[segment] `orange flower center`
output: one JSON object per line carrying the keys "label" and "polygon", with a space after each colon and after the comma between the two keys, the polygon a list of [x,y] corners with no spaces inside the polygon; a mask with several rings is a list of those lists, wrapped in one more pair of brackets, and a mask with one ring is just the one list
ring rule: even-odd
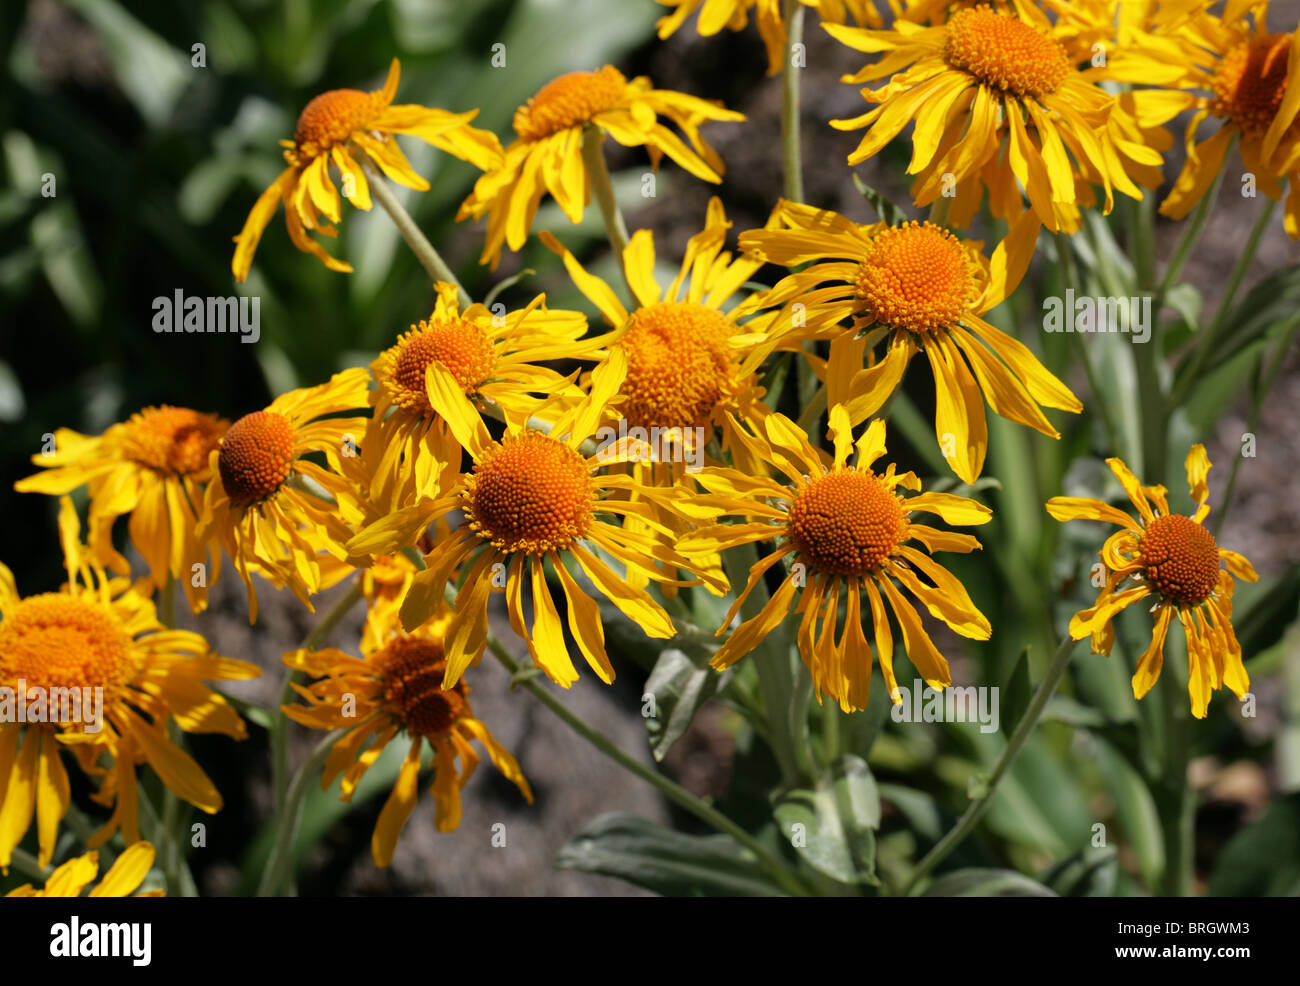
{"label": "orange flower center", "polygon": [[45,694],[48,721],[66,724],[78,720],[68,714],[76,712],[69,689],[76,689],[81,722],[86,722],[93,711],[85,708],[83,688],[103,688],[101,710],[109,708],[113,693],[124,687],[133,675],[132,638],[117,615],[106,605],[60,593],[48,593],[25,598],[0,622],[0,683],[15,689],[19,680],[26,681],[28,703]]}
{"label": "orange flower center", "polygon": [[1287,82],[1287,69],[1291,45],[1291,35],[1277,34],[1245,41],[1235,47],[1222,59],[1212,82],[1214,94],[1210,112],[1236,122],[1246,133],[1263,134],[1272,123],[1282,102]]}
{"label": "orange flower center", "polygon": [[1064,82],[1071,70],[1071,63],[1063,44],[1013,15],[994,12],[990,7],[984,5],[957,11],[948,22],[943,57],[951,67],[968,73],[987,85],[1022,96],[1038,98],[1051,94]]}
{"label": "orange flower center", "polygon": [[220,446],[218,466],[223,486],[232,503],[239,507],[262,502],[276,492],[289,477],[294,456],[295,436],[292,424],[283,416],[275,412],[257,411],[240,418],[228,430]]}
{"label": "orange flower center", "polygon": [[427,367],[436,361],[445,366],[468,395],[472,394],[477,386],[489,377],[496,364],[496,355],[492,342],[482,328],[473,322],[456,317],[433,323],[423,321],[399,340],[392,376],[395,403],[407,409],[426,415],[432,413],[425,384]]}
{"label": "orange flower center", "polygon": [[714,409],[731,392],[734,370],[729,342],[735,327],[723,313],[695,303],[661,303],[636,310],[631,316],[621,341],[628,353],[629,371],[621,390],[623,414],[632,426],[670,428],[709,427]]}
{"label": "orange flower center", "polygon": [[546,434],[531,432],[507,436],[475,465],[464,494],[469,527],[503,553],[519,551],[537,555],[568,547],[575,540],[585,536],[592,523],[595,496],[588,464],[578,452]]}
{"label": "orange flower center", "polygon": [[291,163],[304,164],[338,144],[346,142],[354,132],[367,129],[385,105],[382,92],[365,92],[353,89],[339,89],[325,92],[313,98],[300,113],[294,136]]}
{"label": "orange flower center", "polygon": [[126,423],[125,456],[139,464],[165,472],[188,475],[206,468],[210,452],[219,445],[228,425],[220,418],[191,410],[165,406],[149,407],[132,416]]}
{"label": "orange flower center", "polygon": [[1140,539],[1140,561],[1144,568],[1147,581],[1163,595],[1181,604],[1197,604],[1208,598],[1218,585],[1220,562],[1216,540],[1206,528],[1189,517],[1181,515],[1167,515],[1158,517],[1147,525]]}
{"label": "orange flower center", "polygon": [[513,123],[516,133],[525,140],[538,140],[561,131],[591,121],[596,114],[614,108],[624,99],[627,83],[625,76],[612,66],[606,66],[595,72],[574,72],[563,75],[546,84],[527,103],[516,111]]}
{"label": "orange flower center", "polygon": [[381,675],[385,701],[410,732],[419,736],[434,737],[445,735],[460,720],[470,715],[470,707],[466,696],[468,691],[462,679],[452,689],[442,690],[442,683],[446,666],[442,644],[430,639],[414,637],[397,637],[369,658]]}
{"label": "orange flower center", "polygon": [[959,240],[948,230],[928,222],[913,222],[887,228],[872,238],[858,273],[857,289],[866,311],[878,322],[920,333],[956,324],[978,293],[971,263]]}
{"label": "orange flower center", "polygon": [[795,496],[787,516],[787,532],[802,559],[821,572],[844,576],[862,576],[880,568],[904,537],[907,525],[899,499],[889,487],[871,472],[841,470],[813,480]]}

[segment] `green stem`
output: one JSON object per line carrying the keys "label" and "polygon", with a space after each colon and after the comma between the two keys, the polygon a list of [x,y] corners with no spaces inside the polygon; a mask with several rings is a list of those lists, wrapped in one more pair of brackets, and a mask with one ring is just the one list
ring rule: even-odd
{"label": "green stem", "polygon": [[43,885],[53,871],[53,867],[42,867],[36,857],[19,848],[15,847],[11,852],[10,866],[32,882]]}
{"label": "green stem", "polygon": [[1209,215],[1217,198],[1226,170],[1221,168],[1209,189],[1198,204],[1191,218],[1187,223],[1171,257],[1153,303],[1153,320],[1158,323],[1165,299],[1171,289],[1177,281],[1182,269],[1199,239]]}
{"label": "green stem", "polygon": [[807,891],[782,860],[732,820],[670,779],[643,764],[625,752],[589,725],[534,678],[520,675],[520,665],[490,632],[487,637],[487,647],[516,682],[594,747],[634,775],[652,785],[670,800],[714,829],[731,837],[751,852],[768,873],[791,896],[807,896]]}
{"label": "green stem", "polygon": [[1278,205],[1276,201],[1266,197],[1251,230],[1244,250],[1237,258],[1229,278],[1227,288],[1210,327],[1209,339],[1215,338],[1221,329],[1229,313],[1246,274],[1253,263],[1261,240],[1268,228]]}
{"label": "green stem", "polygon": [[[1092,406],[1098,409],[1111,447],[1117,451],[1122,448],[1119,431],[1108,403],[1102,399],[1100,381],[1087,344],[1082,334],[1071,333],[1071,339],[1085,371],[1094,400]],[[1061,266],[1063,282],[1068,286],[1083,287],[1079,277],[1076,257],[1068,235],[1059,233],[1054,237]]]}
{"label": "green stem", "polygon": [[1155,213],[1154,196],[1146,193],[1141,201],[1135,202],[1125,199],[1133,221],[1131,232],[1131,246],[1138,289],[1143,292],[1150,290],[1155,284],[1156,257],[1155,252]]}
{"label": "green stem", "polygon": [[358,156],[368,181],[371,194],[391,217],[404,239],[433,281],[443,281],[456,287],[462,309],[470,305],[471,299],[459,280],[399,201],[386,180],[370,163],[363,153]]}
{"label": "green stem", "polygon": [[[165,866],[165,855],[172,836],[164,830],[163,821],[142,788],[138,794],[139,815],[146,835],[161,858],[156,857],[160,866]],[[174,889],[170,884],[166,888],[167,893],[185,897],[198,897],[198,890],[188,865],[182,859],[182,864],[178,867],[176,875],[177,884]]]}
{"label": "green stem", "polygon": [[904,891],[904,896],[910,895],[924,878],[963,841],[979,821],[990,805],[999,783],[1036,727],[1043,711],[1058,685],[1069,663],[1070,656],[1077,642],[1067,635],[1062,641],[1029,705],[994,766],[982,795],[971,803],[952,829],[927,853],[914,870]]}
{"label": "green stem", "polygon": [[1165,868],[1158,891],[1163,896],[1182,897],[1190,895],[1193,869],[1194,827],[1196,798],[1187,778],[1191,741],[1188,732],[1190,713],[1187,696],[1188,677],[1182,670],[1184,662],[1174,660],[1167,665],[1162,685],[1164,689],[1161,720],[1164,742],[1161,774],[1151,780],[1151,789],[1160,823],[1165,850]]}
{"label": "green stem", "polygon": [[941,226],[947,226],[953,197],[940,195],[931,205],[927,218],[930,223]]}
{"label": "green stem", "polygon": [[794,64],[795,47],[802,44],[804,13],[804,5],[798,0],[782,0],[782,17],[786,31],[785,60],[782,73],[781,135],[783,154],[785,199],[801,203],[805,200],[801,159],[800,117],[800,74],[803,66]]}
{"label": "green stem", "polygon": [[623,269],[623,255],[629,239],[627,228],[614,194],[611,178],[603,151],[604,134],[597,125],[589,124],[584,127],[582,138],[582,156],[593,194],[601,211],[610,245],[618,262],[619,268]]}
{"label": "green stem", "polygon": [[826,385],[822,384],[815,392],[802,411],[797,423],[799,428],[806,432],[810,430],[827,406],[828,394]]}
{"label": "green stem", "polygon": [[[792,719],[789,710],[794,691],[794,681],[784,642],[775,634],[769,634],[755,649],[751,656],[757,673],[769,734],[770,746],[782,774],[783,787],[796,787],[804,775],[799,766],[803,758],[795,753],[795,739],[791,731]],[[735,592],[746,584],[758,554],[753,544],[736,546],[723,553],[723,566]],[[741,608],[740,621],[745,621],[758,614],[769,598],[765,585],[761,579]]]}
{"label": "green stem", "polygon": [[[1264,375],[1259,377],[1268,357],[1267,351],[1262,351],[1256,366],[1256,381],[1248,423],[1247,433],[1257,434],[1262,413],[1264,400],[1271,389],[1283,365],[1282,356],[1287,352],[1300,325],[1300,316],[1292,318],[1289,326],[1283,334],[1277,350],[1277,355]],[[1221,509],[1213,516],[1214,532],[1217,537],[1222,529],[1231,505],[1240,469],[1245,457],[1239,449],[1234,458],[1229,477],[1221,503]]]}
{"label": "green stem", "polygon": [[1252,265],[1261,239],[1268,227],[1278,203],[1266,198],[1249,235],[1244,251],[1239,255],[1230,274],[1227,287],[1212,322],[1202,333],[1185,371],[1179,373],[1170,401],[1170,407],[1179,407],[1199,378],[1206,361],[1212,357],[1220,334],[1224,327],[1237,293],[1248,270]]}
{"label": "green stem", "polygon": [[321,769],[333,745],[347,730],[336,730],[326,735],[295,774],[288,788],[283,810],[279,815],[277,824],[276,841],[255,895],[262,898],[280,893],[291,865],[293,844],[298,830],[302,804],[309,782]]}

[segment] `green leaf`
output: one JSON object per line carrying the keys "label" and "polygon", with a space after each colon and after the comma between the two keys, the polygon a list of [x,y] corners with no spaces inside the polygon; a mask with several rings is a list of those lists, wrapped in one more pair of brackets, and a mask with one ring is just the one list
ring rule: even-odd
{"label": "green leaf", "polygon": [[[1300,306],[1300,265],[1292,265],[1275,272],[1254,285],[1225,321],[1228,330],[1218,340],[1211,365],[1220,365],[1252,343],[1268,334],[1277,326],[1294,318]],[[1186,372],[1186,366],[1179,368]]]}
{"label": "green leaf", "polygon": [[1295,614],[1300,603],[1300,565],[1294,565],[1278,576],[1255,584],[1238,582],[1233,601],[1233,626],[1244,655],[1247,659],[1275,643],[1281,636]]}
{"label": "green leaf", "polygon": [[1119,827],[1137,858],[1139,872],[1149,888],[1157,888],[1166,866],[1166,859],[1159,815],[1149,788],[1133,765],[1099,737],[1094,737],[1095,759],[1114,802]]}
{"label": "green leaf", "polygon": [[154,127],[161,126],[169,119],[184,89],[201,69],[191,68],[189,51],[183,54],[113,0],[69,0],[69,5],[92,26],[99,38],[121,88],[141,115]]}
{"label": "green leaf", "polygon": [[556,867],[615,877],[667,896],[777,896],[783,894],[746,851],[727,835],[694,836],[676,832],[629,813],[613,812],[599,816],[574,835],[557,854]]}
{"label": "green leaf", "polygon": [[[300,827],[294,841],[292,853],[294,873],[298,869],[307,852],[357,806],[381,794],[386,797],[396,780],[407,751],[406,744],[390,743],[359,781],[350,803],[340,799],[341,778],[336,778],[328,790],[322,790],[318,779],[309,784],[302,806]],[[241,865],[238,896],[251,896],[258,884],[276,838],[274,820],[268,820],[249,844]],[[422,760],[422,770],[431,762],[432,756],[426,745]]]}
{"label": "green leaf", "polygon": [[1029,647],[1025,646],[1022,650],[1008,682],[1004,689],[1006,697],[1003,701],[1001,719],[1004,734],[1010,736],[1022,718],[1032,698],[1033,686],[1030,678],[1029,659]]}
{"label": "green leaf", "polygon": [[869,755],[880,732],[889,715],[892,704],[886,691],[883,676],[877,667],[873,673],[867,706],[864,710],[851,714],[843,714],[834,703],[827,703],[822,714],[839,716],[839,725],[843,738],[843,748],[865,757]]}
{"label": "green leaf", "polygon": [[877,191],[864,183],[856,173],[851,176],[858,191],[873,209],[881,220],[890,226],[894,226],[906,221],[908,217],[902,209]]}
{"label": "green leaf", "polygon": [[710,667],[706,657],[693,659],[680,649],[670,648],[662,651],[645,685],[644,694],[653,698],[652,714],[646,716],[645,721],[655,761],[662,761],[671,748],[686,731],[699,708],[717,692],[722,675]]}
{"label": "green leaf", "polygon": [[1289,795],[1274,802],[1260,819],[1230,840],[1219,858],[1209,882],[1208,895],[1230,897],[1291,896],[1300,893],[1300,793]]}
{"label": "green leaf", "polygon": [[1167,305],[1181,316],[1184,324],[1193,332],[1199,328],[1199,318],[1203,303],[1203,299],[1200,291],[1189,283],[1181,283],[1170,289],[1165,300]]}
{"label": "green leaf", "polygon": [[[1040,738],[1034,738],[1024,747],[1011,767],[1004,775],[990,802],[986,824],[1005,839],[1060,857],[1086,841],[1090,834],[1087,805],[1075,779],[1049,751]],[[978,747],[983,749],[981,770],[989,770],[1005,743],[999,733],[983,734],[968,729],[978,737]]]}
{"label": "green leaf", "polygon": [[1051,897],[1059,896],[1054,891],[1038,882],[1015,871],[989,868],[969,868],[945,874],[929,885],[922,896],[931,897],[953,897],[964,896],[985,897],[1008,896]]}
{"label": "green leaf", "polygon": [[862,877],[861,882],[876,884],[875,861],[876,852],[875,831],[880,827],[882,815],[881,797],[875,780],[865,760],[855,754],[844,754],[831,767],[832,784],[847,843],[857,871]]}
{"label": "green leaf", "polygon": [[882,799],[890,803],[904,818],[908,825],[920,835],[932,842],[937,842],[943,834],[943,817],[937,802],[931,795],[902,785],[889,783],[879,783],[878,788]]}
{"label": "green leaf", "polygon": [[1061,896],[1074,897],[1109,897],[1114,895],[1118,874],[1118,856],[1113,848],[1088,848],[1081,849],[1052,865],[1039,876],[1039,882]]}
{"label": "green leaf", "polygon": [[776,804],[774,814],[783,837],[788,838],[803,861],[820,873],[846,884],[876,884],[874,830],[879,826],[881,813],[879,792],[865,761],[855,755],[847,754],[833,765],[830,777],[824,779],[814,788],[795,789],[784,794]]}

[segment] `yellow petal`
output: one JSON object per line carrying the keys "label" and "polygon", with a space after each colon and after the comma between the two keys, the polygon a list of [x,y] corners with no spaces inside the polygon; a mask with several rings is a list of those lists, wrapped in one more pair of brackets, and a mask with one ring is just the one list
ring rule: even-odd
{"label": "yellow petal", "polygon": [[1141,699],[1157,681],[1161,673],[1163,660],[1163,647],[1169,625],[1174,612],[1174,606],[1164,604],[1160,609],[1149,646],[1139,660],[1131,682],[1135,699]]}
{"label": "yellow petal", "polygon": [[126,897],[139,887],[152,867],[155,857],[154,847],[149,842],[137,842],[127,848],[116,860],[101,882],[89,892],[89,897]]}
{"label": "yellow petal", "polygon": [[371,848],[374,862],[377,867],[384,868],[390,864],[396,844],[418,798],[418,780],[422,739],[417,737],[412,744],[401,766],[397,780],[381,812],[372,836]]}
{"label": "yellow petal", "polygon": [[1120,525],[1130,530],[1141,531],[1142,527],[1128,514],[1097,499],[1081,497],[1054,497],[1046,503],[1046,509],[1050,516],[1062,522],[1074,519],[1085,519],[1103,521]]}
{"label": "yellow petal", "polygon": [[1207,477],[1211,465],[1203,445],[1198,443],[1191,447],[1185,463],[1187,478],[1191,495],[1198,507],[1206,504],[1209,496]]}

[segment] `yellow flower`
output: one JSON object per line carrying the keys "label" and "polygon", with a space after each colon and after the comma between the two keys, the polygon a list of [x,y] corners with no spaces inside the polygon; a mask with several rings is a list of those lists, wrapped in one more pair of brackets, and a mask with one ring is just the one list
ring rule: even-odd
{"label": "yellow flower", "polygon": [[[1042,406],[1078,413],[1083,407],[1073,393],[1041,364],[1028,347],[980,317],[1003,301],[1017,286],[1032,256],[1038,225],[1028,213],[1022,215],[988,261],[973,244],[932,223],[857,225],[838,214],[782,201],[774,214],[789,228],[751,231],[741,235],[740,246],[760,259],[793,268],[808,264],[741,308],[786,306],[769,333],[768,345],[756,348],[749,360],[761,360],[774,347],[800,347],[805,340],[830,340],[829,357],[825,369],[829,404],[843,403],[854,426],[879,410],[898,385],[911,358],[919,350],[924,352],[935,376],[936,433],[948,463],[964,482],[973,483],[982,471],[987,445],[984,402],[996,413],[1052,437],[1060,437],[1041,411]],[[886,342],[885,356],[863,369],[864,359],[878,341]]]}
{"label": "yellow flower", "polygon": [[[326,416],[367,408],[369,373],[362,367],[335,374],[327,384],[287,392],[274,400],[266,409],[245,415],[233,424],[211,457],[212,478],[207,487],[197,535],[202,541],[217,539],[231,558],[248,590],[250,624],[257,620],[257,600],[250,574],[259,573],[279,588],[287,586],[311,609],[309,596],[337,583],[350,572],[342,546],[352,534],[348,524],[357,522],[361,515],[353,487],[343,476],[342,457],[355,458],[368,420],[359,416]],[[315,452],[323,455],[330,469],[306,457]]]}
{"label": "yellow flower", "polygon": [[[586,456],[578,449],[591,434],[626,366],[620,346],[616,358],[596,369],[589,398],[559,418],[549,434],[508,422],[502,439],[494,441],[450,372],[434,363],[428,377],[434,403],[474,462],[440,498],[420,502],[361,531],[347,547],[357,555],[383,554],[412,543],[429,523],[462,512],[466,522],[435,543],[400,607],[403,624],[417,627],[440,607],[448,581],[463,573],[446,639],[446,688],[455,684],[467,667],[481,659],[486,643],[489,599],[494,588],[504,588],[511,627],[526,642],[534,662],[554,681],[566,688],[579,678],[564,639],[564,628],[546,582],[546,564],[549,560],[568,603],[568,626],[586,660],[601,680],[609,684],[615,676],[604,646],[604,630],[598,606],[566,568],[565,558],[575,563],[598,590],[650,636],[667,640],[676,631],[665,609],[594,552],[595,547],[644,578],[662,582],[676,581],[658,571],[656,561],[698,575],[715,593],[725,592],[725,579],[697,569],[695,563],[667,545],[670,532],[653,520],[652,507],[666,509],[681,496],[677,490],[640,489],[634,479],[613,469],[643,452],[636,442],[623,438]],[[616,518],[634,514],[651,521],[649,534],[628,531],[601,518],[610,513]],[[531,630],[525,626],[524,601],[530,594],[534,618]],[[636,502],[625,496],[639,492]]]}
{"label": "yellow flower", "polygon": [[[374,558],[370,566],[362,571],[362,594],[370,607],[381,606],[387,603],[401,602],[419,568],[405,555],[399,553],[391,555],[380,555]],[[424,546],[424,550],[431,550],[432,542]]]}
{"label": "yellow flower", "polygon": [[195,536],[195,505],[202,501],[202,490],[209,477],[209,454],[216,448],[230,423],[216,416],[166,405],[146,408],[94,438],[68,429],[55,430],[53,451],[33,456],[32,462],[48,470],[14,483],[16,491],[62,495],[87,484],[90,498],[89,542],[113,571],[126,576],[131,571],[128,562],[112,546],[112,529],[119,516],[129,515],[128,529],[132,542],[149,567],[152,585],[162,589],[170,575],[180,583],[194,612],[202,612],[207,606],[207,588],[219,574],[219,555],[215,556],[210,574],[196,581],[193,565],[208,565],[207,547]]}
{"label": "yellow flower", "polygon": [[927,27],[898,19],[890,30],[877,31],[827,24],[826,30],[847,46],[884,57],[843,81],[858,83],[890,77],[886,86],[861,92],[876,108],[855,119],[831,121],[838,130],[869,129],[848,163],[856,164],[873,156],[914,121],[913,151],[908,173],[918,175],[911,192],[916,205],[927,206],[943,196],[950,196],[949,222],[961,229],[969,225],[987,187],[992,215],[1011,221],[1022,213],[1022,189],[1039,221],[1052,231],[1076,232],[1080,222],[1079,206],[1095,204],[1092,185],[1104,186],[1106,214],[1112,210],[1114,190],[1139,200],[1143,194],[1133,179],[1155,187],[1160,181],[1161,150],[1170,144],[1167,132],[1140,126],[1129,104],[1114,97],[1075,66],[1088,53],[1069,50],[1046,15],[1031,4],[1017,3],[1011,11],[996,10],[986,4],[951,11],[943,23]]}
{"label": "yellow flower", "polygon": [[532,803],[532,792],[514,757],[495,740],[486,726],[474,717],[468,698],[470,689],[463,680],[444,690],[446,611],[410,634],[402,631],[392,607],[371,609],[362,643],[363,660],[334,649],[315,651],[300,650],[284,655],[286,665],[320,680],[295,688],[310,704],[282,707],[287,716],[309,728],[349,730],[334,745],[321,777],[324,790],[342,773],[341,799],[350,802],[361,778],[383,749],[400,735],[410,739],[410,748],[372,836],[372,856],[377,867],[388,867],[401,832],[417,801],[421,757],[426,742],[433,753],[436,826],[439,831],[454,831],[461,819],[461,791],[480,761],[470,741],[481,742],[494,766]]}
{"label": "yellow flower", "polygon": [[[1300,47],[1295,41],[1300,28],[1291,33],[1271,33],[1267,27],[1268,1],[1229,4],[1222,15],[1211,14],[1201,5],[1172,5],[1175,14],[1150,23],[1121,48],[1107,69],[1106,78],[1161,86],[1149,93],[1150,98],[1162,100],[1168,117],[1185,110],[1194,110],[1185,132],[1187,159],[1171,191],[1160,207],[1161,214],[1176,220],[1185,217],[1202,199],[1219,174],[1230,146],[1238,141],[1243,170],[1254,176],[1256,188],[1273,200],[1282,200],[1282,178],[1289,178],[1290,188],[1285,205],[1285,229],[1292,239],[1300,238],[1300,87]],[[1198,142],[1197,134],[1208,116],[1221,124],[1210,137]]]}
{"label": "yellow flower", "polygon": [[[690,471],[703,465],[706,447],[716,433],[741,468],[749,466],[746,446],[731,437],[741,420],[749,421],[765,413],[755,371],[742,371],[740,363],[751,348],[757,327],[771,319],[768,315],[743,327],[723,308],[762,264],[746,255],[734,258],[724,248],[729,227],[721,201],[710,199],[704,230],[690,239],[679,271],[665,291],[655,278],[656,255],[651,231],[640,230],[632,236],[620,260],[637,305],[629,313],[608,283],[585,270],[574,256],[546,231],[539,236],[548,247],[561,256],[574,281],[615,330],[628,367],[608,405],[607,428],[648,442],[648,456],[630,465],[637,487],[671,487],[689,480]],[[650,520],[631,513],[622,519],[625,529],[649,535],[653,523],[678,530],[685,520],[674,507],[659,509],[649,504]],[[647,583],[639,571],[629,570],[629,583],[639,587]],[[722,574],[715,560],[709,570]],[[665,584],[664,591],[671,595],[675,587]]]}
{"label": "yellow flower", "polygon": [[[698,10],[697,32],[702,36],[714,36],[724,27],[734,31],[745,30],[749,12],[753,10],[760,35],[766,47],[769,61],[768,74],[775,75],[782,71],[787,34],[781,12],[782,0],[656,0],[662,4],[676,9],[656,22],[658,37],[664,41],[677,31],[688,18]],[[799,0],[804,6],[814,8],[823,21],[844,24],[850,15],[858,25],[879,27],[883,23],[872,0]]]}
{"label": "yellow flower", "polygon": [[[155,856],[154,846],[147,842],[136,842],[125,850],[114,862],[102,881],[90,890],[88,897],[163,897],[166,893],[161,889],[132,894],[144,880],[152,866]],[[91,851],[58,867],[47,879],[44,888],[37,890],[27,883],[9,892],[6,897],[48,897],[69,898],[80,897],[84,888],[94,880],[98,873],[98,852]]]}
{"label": "yellow flower", "polygon": [[[114,809],[111,819],[91,842],[99,846],[120,829],[127,844],[138,841],[136,764],[147,762],[167,788],[202,811],[214,814],[222,805],[221,797],[199,765],[167,736],[169,719],[189,733],[220,733],[242,740],[246,735],[244,722],[230,705],[202,682],[254,678],[261,673],[256,666],[215,655],[200,634],[163,627],[142,587],[108,577],[97,557],[80,544],[80,524],[70,499],[64,497],[58,524],[69,579],[60,592],[19,597],[11,571],[0,563],[0,729],[0,869],[7,869],[13,848],[20,843],[36,815],[40,865],[48,865],[70,797],[69,779],[59,753],[67,748],[86,774],[104,776],[94,800]],[[104,755],[112,758],[109,766],[97,764]]]}
{"label": "yellow flower", "polygon": [[[637,305],[630,312],[606,282],[585,270],[573,255],[546,231],[541,234],[542,241],[562,258],[573,280],[617,332],[617,339],[626,356],[627,370],[608,406],[610,421],[623,421],[628,428],[658,429],[688,457],[720,431],[724,449],[732,450],[730,435],[737,417],[745,418],[754,413],[761,394],[754,371],[742,371],[740,363],[752,348],[755,332],[768,318],[741,328],[734,313],[723,308],[763,264],[751,256],[732,256],[724,247],[729,227],[720,199],[710,198],[704,230],[689,240],[679,271],[665,290],[655,279],[656,256],[652,233],[641,229],[631,237],[620,261]],[[703,432],[703,443],[694,436],[697,430]]]}
{"label": "yellow flower", "polygon": [[[479,262],[497,266],[503,245],[517,251],[524,245],[541,199],[549,192],[572,223],[580,222],[590,195],[590,179],[582,154],[584,130],[589,124],[624,146],[646,146],[655,167],[664,154],[696,177],[719,184],[724,169],[720,157],[703,141],[698,128],[708,121],[741,121],[745,117],[706,100],[673,91],[654,89],[646,76],[629,80],[614,67],[608,65],[595,72],[572,72],[552,80],[515,113],[513,124],[517,137],[505,150],[503,163],[480,177],[456,218],[488,216],[486,244]],[[662,116],[676,125],[690,142],[690,147],[659,120]]]}
{"label": "yellow flower", "polygon": [[329,255],[308,231],[331,237],[337,236],[332,224],[341,221],[340,195],[330,175],[331,165],[341,174],[346,198],[358,209],[371,209],[369,183],[361,162],[371,161],[391,180],[420,192],[431,187],[412,168],[393,136],[400,134],[416,137],[483,170],[496,167],[501,161],[501,145],[493,133],[467,126],[479,111],[456,114],[415,104],[391,105],[398,86],[401,65],[394,58],[383,89],[369,93],[351,89],[332,90],[314,97],[300,113],[293,140],[281,141],[288,166],[259,197],[237,238],[231,269],[237,282],[245,280],[262,234],[280,204],[284,204],[287,229],[294,246],[317,257],[331,270],[349,272],[352,266]]}
{"label": "yellow flower", "polygon": [[1143,486],[1120,458],[1106,460],[1138,512],[1138,519],[1095,498],[1053,497],[1045,507],[1058,522],[1081,518],[1116,524],[1122,529],[1107,539],[1100,553],[1107,570],[1107,580],[1094,606],[1078,612],[1068,626],[1074,640],[1090,635],[1093,652],[1109,655],[1114,639],[1113,620],[1120,611],[1132,605],[1149,603],[1156,616],[1151,644],[1139,660],[1132,681],[1134,696],[1140,700],[1158,680],[1162,667],[1164,641],[1175,613],[1187,637],[1191,709],[1196,718],[1206,717],[1211,692],[1226,684],[1240,699],[1249,690],[1249,680],[1231,622],[1234,577],[1254,582],[1258,577],[1247,558],[1221,547],[1203,523],[1209,513],[1207,475],[1211,466],[1203,446],[1196,443],[1186,459],[1187,482],[1198,509],[1190,516],[1170,513],[1164,486]]}
{"label": "yellow flower", "polygon": [[481,404],[494,406],[508,419],[522,424],[537,405],[536,395],[568,396],[574,404],[584,396],[572,380],[541,364],[558,359],[596,359],[602,355],[605,338],[579,339],[587,329],[587,318],[579,312],[547,309],[540,294],[524,309],[498,315],[477,303],[460,312],[456,287],[439,282],[435,309],[430,319],[412,327],[370,365],[378,387],[369,395],[374,410],[359,459],[347,460],[361,468],[372,520],[425,497],[434,498],[460,473],[462,449],[445,422],[433,410],[426,381],[427,368],[435,362],[447,368],[468,397]]}
{"label": "yellow flower", "polygon": [[[949,525],[980,525],[992,518],[990,509],[968,498],[933,491],[905,497],[899,488],[920,491],[920,482],[913,473],[896,473],[892,462],[883,473],[871,467],[885,451],[885,421],[875,418],[857,441],[855,464],[847,463],[854,446],[847,410],[838,404],[829,413],[834,456],[812,447],[804,432],[782,414],[767,417],[764,434],[751,436],[757,451],[784,476],[784,481],[728,469],[705,469],[698,479],[714,493],[698,499],[749,522],[705,528],[689,536],[683,550],[704,546],[723,551],[741,545],[780,539],[781,545],[759,560],[717,633],[731,632],[711,663],[721,671],[749,653],[784,622],[797,595],[796,613],[802,614],[795,641],[820,696],[824,691],[846,711],[865,709],[869,696],[872,656],[863,627],[863,592],[869,607],[882,674],[893,701],[900,702],[893,666],[893,639],[888,614],[891,608],[901,629],[904,650],[923,678],[936,690],[952,683],[949,666],[928,636],[915,609],[898,588],[905,588],[957,634],[980,641],[990,638],[991,627],[957,578],[907,541],[916,541],[927,551],[969,552],[981,546],[974,537],[913,523],[911,514],[936,513]],[[732,621],[766,572],[791,553],[795,560],[780,587],[757,614],[731,630]],[[837,640],[840,601],[845,602],[845,622]]]}

